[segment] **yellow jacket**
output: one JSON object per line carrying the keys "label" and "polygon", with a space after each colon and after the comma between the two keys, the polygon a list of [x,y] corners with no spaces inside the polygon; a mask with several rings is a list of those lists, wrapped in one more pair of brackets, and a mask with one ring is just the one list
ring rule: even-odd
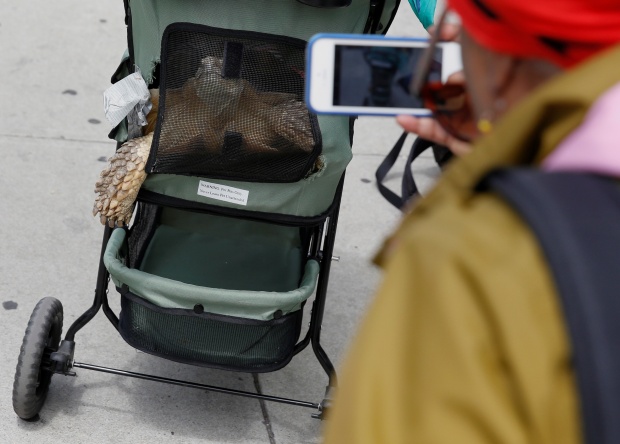
{"label": "yellow jacket", "polygon": [[475,192],[475,185],[492,169],[510,165],[539,164],[580,122],[596,98],[620,80],[620,47],[615,48],[548,82],[515,107],[496,127],[491,135],[479,141],[473,153],[453,163],[431,194],[416,205],[378,257],[378,262],[386,267],[385,279],[351,349],[340,378],[341,385],[326,425],[326,443],[499,444],[576,444],[581,442],[581,422],[568,339],[550,272],[532,234],[506,204],[495,195]]}

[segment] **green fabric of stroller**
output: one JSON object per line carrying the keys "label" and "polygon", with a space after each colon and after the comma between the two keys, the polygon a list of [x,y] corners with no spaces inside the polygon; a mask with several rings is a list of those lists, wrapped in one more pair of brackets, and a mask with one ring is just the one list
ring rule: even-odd
{"label": "green fabric of stroller", "polygon": [[[112,233],[104,257],[104,263],[117,286],[127,286],[131,292],[162,308],[191,310],[198,302],[210,313],[266,321],[299,310],[304,302],[314,292],[320,265],[314,260],[307,260],[300,243],[298,228],[288,226],[258,226],[249,221],[165,208],[139,268],[128,268],[124,256],[127,232],[118,228]],[[134,64],[149,84],[153,82],[157,65],[162,62],[162,40],[165,30],[172,24],[189,23],[236,31],[250,31],[305,40],[319,32],[362,33],[367,23],[370,5],[369,0],[355,0],[346,8],[316,8],[291,0],[130,0]],[[315,224],[328,214],[347,165],[351,161],[350,120],[348,116],[317,116],[321,143],[320,168],[297,182],[279,183],[214,179],[207,176],[156,173],[148,175],[141,189],[168,198],[236,210],[236,214],[287,216],[301,225],[307,224],[304,218],[312,218]],[[213,199],[199,192],[202,181],[247,192],[247,202],[242,206],[237,203]],[[248,256],[252,259],[243,263],[247,270],[257,267],[258,271],[244,273],[217,273],[217,267],[228,260],[236,262],[235,254]],[[396,0],[387,0],[377,30],[385,29],[393,16]],[[191,267],[198,263],[213,263],[212,271]],[[116,72],[117,79],[129,74],[127,68]],[[210,230],[201,229],[202,223],[209,223]],[[172,252],[185,247],[185,255]],[[272,277],[261,283],[265,275]]]}
{"label": "green fabric of stroller", "polygon": [[126,267],[124,253],[126,231],[122,229],[114,230],[108,244],[103,261],[117,286],[127,285],[130,291],[163,308],[193,309],[196,304],[202,304],[207,312],[250,319],[271,320],[277,310],[282,315],[298,310],[315,289],[319,266],[315,260],[308,260],[302,273],[302,258],[297,230],[293,228],[245,221],[174,210],[169,210],[162,218],[162,222],[155,232],[139,269]]}
{"label": "green fabric of stroller", "polygon": [[[306,41],[317,32],[363,33],[369,13],[369,0],[353,0],[350,6],[345,8],[320,8],[312,7],[290,0],[131,0],[133,41],[135,63],[148,83],[152,81],[155,67],[160,60],[161,42],[164,31],[171,23],[186,22],[228,29],[260,32],[297,38]],[[347,116],[317,116],[322,139],[321,169],[303,180],[291,183],[261,183],[230,180],[217,180],[218,184],[248,191],[247,205],[240,209],[245,211],[288,215],[302,218],[323,214],[333,201],[338,184],[346,167],[352,158],[350,139],[350,122]],[[152,174],[147,177],[143,189],[164,195],[201,203],[236,209],[240,208],[234,203],[213,200],[197,194],[200,178],[187,176],[164,174]],[[385,28],[390,21],[396,0],[387,0],[382,13],[380,29]]]}
{"label": "green fabric of stroller", "polygon": [[[155,63],[160,60],[160,51],[163,32],[168,25],[177,22],[189,22],[236,30],[248,30],[292,37],[308,41],[311,36],[319,32],[348,33],[363,33],[369,11],[369,0],[353,0],[350,6],[343,8],[318,8],[305,5],[293,0],[131,0],[135,63],[140,69],[147,83],[151,82]],[[387,0],[382,15],[381,22],[386,26],[390,19],[395,0]]]}

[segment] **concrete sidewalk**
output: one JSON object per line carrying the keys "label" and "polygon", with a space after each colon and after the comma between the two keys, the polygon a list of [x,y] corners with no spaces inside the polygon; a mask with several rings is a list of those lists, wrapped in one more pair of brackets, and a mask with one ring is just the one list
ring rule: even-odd
{"label": "concrete sidewalk", "polygon": [[[322,424],[310,417],[312,410],[114,376],[77,369],[78,378],[55,376],[38,422],[26,422],[16,418],[11,403],[13,378],[23,334],[34,305],[44,296],[54,296],[63,302],[66,328],[92,304],[103,228],[91,215],[94,183],[115,145],[106,137],[109,129],[102,112],[102,93],[126,46],[122,2],[31,1],[27,2],[0,0],[0,188],[0,330],[5,358],[0,362],[0,443],[210,442],[215,443],[319,443]],[[348,169],[335,254],[342,259],[333,264],[321,342],[334,363],[338,366],[379,281],[380,273],[369,262],[384,237],[397,222],[400,214],[377,193],[373,172],[401,131],[391,118],[363,118],[357,122],[353,161]],[[205,369],[171,362],[138,352],[127,345],[101,313],[76,336],[76,361],[101,365],[224,387],[320,402],[328,379],[309,348],[280,371],[258,376]],[[403,1],[390,35],[422,35],[423,29],[417,24],[407,2]],[[429,156],[416,163],[417,177],[426,188],[438,173]],[[109,292],[114,310],[118,312],[118,298],[113,288]]]}

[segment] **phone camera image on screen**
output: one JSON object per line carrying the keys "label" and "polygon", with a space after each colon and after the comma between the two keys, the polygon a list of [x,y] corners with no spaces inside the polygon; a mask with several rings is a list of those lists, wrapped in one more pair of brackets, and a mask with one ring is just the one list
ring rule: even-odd
{"label": "phone camera image on screen", "polygon": [[[422,98],[410,95],[410,83],[419,63],[423,56],[425,48],[374,46],[337,45],[335,49],[335,65],[336,69],[334,73],[333,104],[339,106],[390,107],[399,108],[423,108]],[[430,68],[429,81],[441,81],[442,67],[442,48],[437,48]]]}

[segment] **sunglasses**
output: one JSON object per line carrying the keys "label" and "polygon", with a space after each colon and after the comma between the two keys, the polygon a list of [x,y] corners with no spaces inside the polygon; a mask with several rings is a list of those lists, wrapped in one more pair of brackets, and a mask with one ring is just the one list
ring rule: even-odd
{"label": "sunglasses", "polygon": [[448,133],[459,140],[470,142],[478,134],[465,85],[460,81],[443,83],[439,81],[430,79],[431,70],[444,23],[448,14],[447,10],[442,13],[435,30],[430,40],[429,45],[421,59],[410,86],[410,91],[421,98],[425,108],[431,110],[433,116]]}

